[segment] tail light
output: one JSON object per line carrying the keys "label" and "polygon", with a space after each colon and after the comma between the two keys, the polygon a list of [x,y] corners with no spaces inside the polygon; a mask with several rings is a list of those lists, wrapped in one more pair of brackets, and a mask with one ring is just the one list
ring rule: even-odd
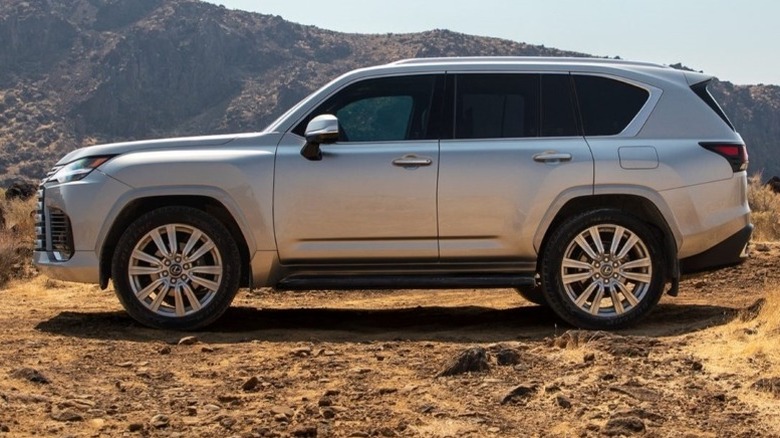
{"label": "tail light", "polygon": [[745,145],[740,143],[701,142],[700,145],[705,148],[725,158],[731,166],[733,171],[737,172],[746,170],[749,162],[747,149]]}

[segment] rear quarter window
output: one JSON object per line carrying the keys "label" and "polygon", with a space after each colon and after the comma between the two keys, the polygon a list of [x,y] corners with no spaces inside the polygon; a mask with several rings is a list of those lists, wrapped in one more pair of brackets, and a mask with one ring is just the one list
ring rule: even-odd
{"label": "rear quarter window", "polygon": [[649,97],[649,91],[624,82],[604,77],[583,75],[574,75],[574,80],[585,136],[605,136],[618,134],[624,130],[645,104]]}

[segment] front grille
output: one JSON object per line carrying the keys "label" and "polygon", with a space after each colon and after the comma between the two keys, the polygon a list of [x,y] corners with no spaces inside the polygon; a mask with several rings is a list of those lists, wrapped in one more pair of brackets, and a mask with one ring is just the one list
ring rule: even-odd
{"label": "front grille", "polygon": [[51,240],[51,245],[52,251],[56,259],[60,261],[68,260],[73,254],[73,241],[71,225],[69,218],[63,211],[52,207],[49,211],[49,233]]}
{"label": "front grille", "polygon": [[46,231],[44,211],[44,194],[45,190],[43,186],[44,180],[39,187],[37,194],[38,203],[37,201],[35,220],[35,231],[36,235],[35,240],[35,251],[46,251]]}
{"label": "front grille", "polygon": [[67,261],[72,257],[74,250],[72,230],[69,218],[62,210],[55,208],[46,209],[45,204],[45,195],[46,191],[45,186],[51,176],[59,170],[61,166],[55,166],[41,181],[37,195],[38,200],[35,219],[35,251],[47,251],[58,261]]}

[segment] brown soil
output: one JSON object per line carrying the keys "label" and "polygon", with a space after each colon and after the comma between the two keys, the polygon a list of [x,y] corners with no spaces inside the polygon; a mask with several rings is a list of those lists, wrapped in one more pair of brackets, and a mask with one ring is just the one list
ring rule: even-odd
{"label": "brown soil", "polygon": [[[780,245],[762,245],[745,265],[684,280],[679,298],[665,297],[654,313],[638,327],[616,333],[571,331],[544,308],[530,305],[510,290],[276,293],[269,291],[242,292],[224,318],[206,331],[191,333],[151,330],[134,323],[122,310],[115,297],[92,286],[64,283],[39,277],[0,292],[0,436],[351,436],[355,437],[432,436],[729,436],[780,436],[779,367],[766,360],[747,358],[746,367],[725,372],[716,364],[719,330],[754,316],[750,306],[780,283]],[[461,354],[474,360],[474,372],[443,377]]]}

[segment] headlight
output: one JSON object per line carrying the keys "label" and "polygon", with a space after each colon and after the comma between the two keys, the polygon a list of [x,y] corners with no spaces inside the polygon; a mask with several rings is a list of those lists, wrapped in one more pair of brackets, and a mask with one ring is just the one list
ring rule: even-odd
{"label": "headlight", "polygon": [[51,180],[56,181],[60,184],[80,180],[86,177],[88,174],[111,158],[111,156],[100,156],[98,157],[88,157],[82,158],[67,164],[62,167],[53,175],[48,179]]}

